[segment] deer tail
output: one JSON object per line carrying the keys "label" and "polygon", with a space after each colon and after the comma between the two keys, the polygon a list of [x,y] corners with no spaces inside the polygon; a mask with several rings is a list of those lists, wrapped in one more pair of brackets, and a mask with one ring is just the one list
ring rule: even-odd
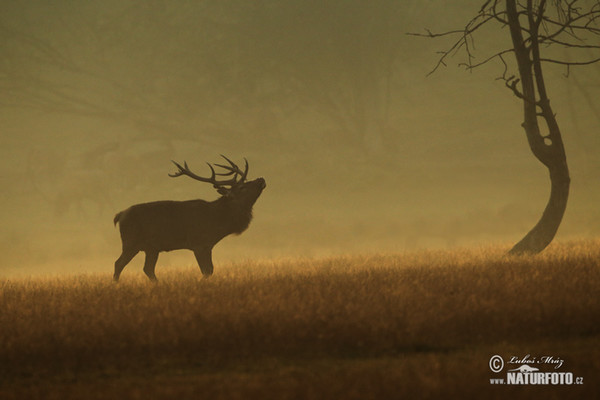
{"label": "deer tail", "polygon": [[121,217],[123,212],[120,212],[116,214],[113,221],[115,226],[116,226],[116,225],[119,221]]}

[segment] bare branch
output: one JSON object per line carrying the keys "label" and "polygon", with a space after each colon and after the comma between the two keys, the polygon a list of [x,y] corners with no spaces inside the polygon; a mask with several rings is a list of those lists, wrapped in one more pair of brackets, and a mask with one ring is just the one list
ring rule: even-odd
{"label": "bare branch", "polygon": [[501,77],[496,79],[501,79],[506,81],[506,75],[508,72],[508,65],[501,54],[498,57],[501,61],[504,67],[504,69]]}
{"label": "bare branch", "polygon": [[463,33],[465,31],[463,30],[456,30],[438,33],[434,33],[428,29],[426,28],[425,27],[426,34],[421,33],[409,32],[405,35],[421,37],[433,38],[447,36],[459,33]]}
{"label": "bare branch", "polygon": [[600,45],[578,44],[562,41],[549,36],[545,36],[541,35],[538,43],[543,43],[547,45],[552,44],[556,44],[568,48],[594,49],[600,49]]}
{"label": "bare branch", "polygon": [[515,95],[517,97],[524,100],[535,103],[535,100],[527,99],[516,87],[520,80],[521,79],[517,78],[513,75],[505,79],[505,84],[507,88],[511,89],[511,90]]}
{"label": "bare branch", "polygon": [[441,56],[435,66],[427,75],[428,76],[432,74],[441,66],[446,66],[446,59],[450,56],[454,55],[460,49],[464,47],[469,61],[468,65],[471,65],[470,61],[473,57],[471,50],[472,45],[469,47],[469,40],[472,44],[472,35],[475,32],[491,20],[495,19],[494,16],[487,13],[481,13],[468,22],[463,30],[455,30],[438,33],[434,33],[427,29],[426,28],[427,34],[411,33],[407,33],[408,35],[433,38],[461,34],[461,37],[452,44],[449,49],[440,52]]}
{"label": "bare branch", "polygon": [[[577,0],[570,0],[554,1],[540,0],[536,6],[533,2],[521,3],[517,2],[516,13],[518,17],[530,17],[528,27],[521,26],[525,48],[530,52],[535,37],[536,47],[542,44],[547,47],[552,45],[576,49],[600,49],[600,44],[586,42],[584,34],[600,35],[600,1],[583,12]],[[480,67],[492,61],[499,59],[504,64],[504,71],[501,78],[506,82],[508,87],[515,92],[516,88],[514,81],[506,78],[508,67],[502,56],[510,53],[514,53],[514,49],[507,49],[499,51],[478,62],[475,61],[474,50],[474,34],[483,26],[493,20],[499,22],[503,27],[508,24],[506,10],[498,11],[500,0],[485,0],[477,15],[470,20],[462,30],[454,30],[438,33],[425,29],[426,33],[408,33],[408,35],[432,38],[451,36],[459,36],[446,50],[439,52],[440,56],[435,66],[427,75],[431,75],[442,66],[446,66],[448,59],[463,49],[465,60],[457,65],[470,70]],[[570,62],[547,58],[539,61],[571,66],[592,64],[600,60],[596,58],[584,61]]]}
{"label": "bare branch", "polygon": [[[570,18],[564,21],[557,21],[547,16],[542,17],[544,22],[551,25],[558,27],[558,31],[553,35],[557,35],[561,33],[566,30],[574,31],[577,30],[583,30],[594,33],[600,34],[600,28],[589,26],[593,23],[600,19],[600,10],[596,10],[583,14],[575,16],[577,17]],[[588,18],[588,19],[583,26],[576,23],[581,20]]]}
{"label": "bare branch", "polygon": [[586,65],[594,64],[595,63],[600,62],[600,57],[591,60],[575,62],[571,61],[565,61],[553,59],[541,58],[540,59],[541,62],[555,63],[556,64],[571,66]]}
{"label": "bare branch", "polygon": [[[501,58],[502,55],[514,52],[513,48],[509,49],[506,49],[495,54],[478,63],[473,64],[469,63],[470,64],[464,63],[460,63],[459,66],[463,66],[468,70],[470,70],[481,66],[495,59],[496,58]],[[503,59],[502,61],[506,66],[506,64]]]}

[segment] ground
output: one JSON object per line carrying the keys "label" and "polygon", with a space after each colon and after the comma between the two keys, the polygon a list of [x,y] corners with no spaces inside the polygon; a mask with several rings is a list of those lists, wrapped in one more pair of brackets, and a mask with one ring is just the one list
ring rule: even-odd
{"label": "ground", "polygon": [[[507,256],[505,247],[308,259],[281,259],[217,266],[214,276],[205,280],[195,268],[163,267],[157,271],[158,284],[150,284],[140,270],[126,269],[119,284],[111,283],[111,273],[6,279],[0,280],[1,309],[0,314],[0,399],[42,398],[46,399],[93,398],[331,399],[432,398],[564,398],[599,398],[600,386],[597,379],[600,368],[600,293],[599,240],[555,244],[539,256]],[[534,363],[542,372],[569,372],[583,384],[563,385],[491,385],[490,379],[506,378],[507,370],[521,366],[510,358],[537,360],[549,356],[563,361],[562,366]],[[506,364],[499,373],[492,372],[489,363],[493,355],[500,355]]]}

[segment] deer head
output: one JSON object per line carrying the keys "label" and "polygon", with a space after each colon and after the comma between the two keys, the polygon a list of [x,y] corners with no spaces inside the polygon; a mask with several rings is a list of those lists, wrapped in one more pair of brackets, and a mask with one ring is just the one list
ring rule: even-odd
{"label": "deer head", "polygon": [[[186,162],[181,166],[178,162],[172,161],[178,169],[178,171],[168,176],[173,177],[177,177],[185,175],[199,181],[212,184],[219,194],[225,197],[237,199],[244,203],[249,202],[253,204],[266,186],[265,180],[261,178],[248,182],[246,180],[249,168],[248,162],[244,157],[245,165],[244,172],[233,162],[225,156],[221,155],[230,165],[216,164],[212,165],[207,163],[211,171],[211,177],[203,177],[191,172]],[[222,168],[223,172],[216,172],[214,167]],[[217,177],[230,177],[225,179],[220,179]]]}

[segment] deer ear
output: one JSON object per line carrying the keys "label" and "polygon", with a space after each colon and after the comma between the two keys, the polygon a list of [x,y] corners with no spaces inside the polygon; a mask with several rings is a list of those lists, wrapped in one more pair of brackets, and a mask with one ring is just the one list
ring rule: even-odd
{"label": "deer ear", "polygon": [[230,192],[230,190],[220,187],[222,188],[217,188],[217,192],[222,195],[225,196],[229,194]]}

